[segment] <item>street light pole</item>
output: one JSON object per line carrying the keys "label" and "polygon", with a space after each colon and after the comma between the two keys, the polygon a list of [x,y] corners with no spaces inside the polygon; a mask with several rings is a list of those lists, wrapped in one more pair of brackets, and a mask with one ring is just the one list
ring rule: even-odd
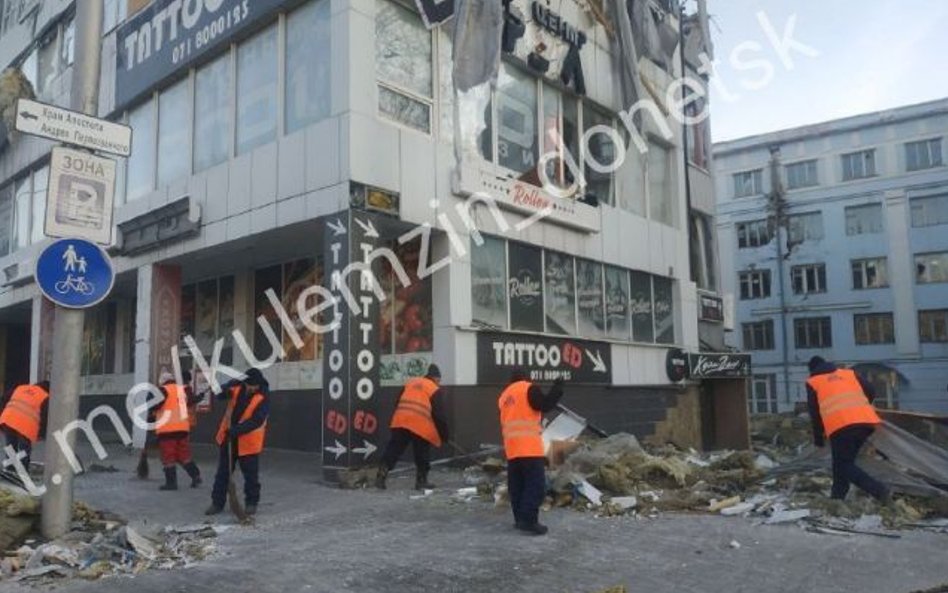
{"label": "street light pole", "polygon": [[[50,381],[50,395],[48,409],[47,436],[62,434],[65,440],[48,438],[45,458],[44,481],[47,490],[42,499],[41,530],[44,537],[51,539],[61,536],[70,530],[72,519],[73,491],[73,471],[63,447],[73,449],[75,445],[75,430],[63,430],[78,419],[82,337],[84,322],[84,310],[56,306],[53,333],[52,374]],[[77,0],[75,20],[75,61],[73,66],[70,108],[97,117],[99,79],[101,67],[101,48],[103,9],[103,0]]]}

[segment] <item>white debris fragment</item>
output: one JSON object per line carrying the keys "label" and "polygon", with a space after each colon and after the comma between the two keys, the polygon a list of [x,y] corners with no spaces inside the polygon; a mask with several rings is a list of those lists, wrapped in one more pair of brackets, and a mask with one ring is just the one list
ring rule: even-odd
{"label": "white debris fragment", "polygon": [[729,547],[736,550],[741,548],[741,544],[736,540],[731,540],[730,544],[729,542]]}
{"label": "white debris fragment", "polygon": [[738,516],[753,511],[757,506],[751,502],[745,502],[727,508],[721,509],[720,514],[724,516]]}
{"label": "white debris fragment", "polygon": [[772,469],[779,465],[769,457],[763,454],[759,454],[755,460],[755,464],[758,469],[765,471]]}
{"label": "white debris fragment", "polygon": [[590,501],[595,506],[600,506],[602,503],[602,492],[593,486],[586,480],[583,480],[577,484],[577,489],[578,493]]}
{"label": "white debris fragment", "polygon": [[627,510],[635,508],[637,505],[637,500],[635,496],[625,496],[621,497],[613,497],[609,502],[618,506],[623,510]]}
{"label": "white debris fragment", "polygon": [[771,525],[795,522],[806,518],[810,516],[811,512],[809,509],[797,509],[793,510],[776,510],[765,522],[765,524]]}

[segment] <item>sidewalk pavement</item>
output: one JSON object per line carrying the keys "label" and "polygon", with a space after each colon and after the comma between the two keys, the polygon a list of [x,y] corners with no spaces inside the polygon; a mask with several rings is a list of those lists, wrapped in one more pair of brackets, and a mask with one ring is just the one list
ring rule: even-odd
{"label": "sidewalk pavement", "polygon": [[[809,592],[911,593],[948,584],[948,565],[942,560],[948,537],[934,533],[904,532],[898,540],[862,535],[847,537],[812,534],[788,525],[762,526],[748,519],[671,513],[655,519],[598,518],[593,515],[559,508],[540,516],[551,529],[546,537],[528,537],[514,530],[509,509],[482,502],[453,502],[446,494],[411,500],[412,471],[391,477],[388,491],[345,491],[322,484],[317,455],[267,450],[262,460],[262,500],[255,526],[241,527],[226,510],[210,522],[234,525],[217,537],[218,552],[192,568],[174,571],[149,571],[132,578],[124,577],[94,582],[74,580],[55,586],[60,592],[118,592],[143,593],[256,591],[261,593],[367,591],[394,593],[436,591],[445,593],[554,592],[593,593],[609,586],[624,585],[630,593]],[[217,458],[215,449],[197,446],[197,458],[206,482],[201,488],[159,493],[161,467],[155,455],[151,457],[151,478],[145,482],[134,477],[139,454],[111,447],[109,459],[96,461],[90,449],[80,453],[86,465],[114,466],[118,473],[90,472],[76,478],[76,499],[135,521],[155,526],[203,523]],[[441,487],[462,487],[460,471],[432,471],[432,480]],[[4,584],[6,593],[36,590],[14,584]]]}

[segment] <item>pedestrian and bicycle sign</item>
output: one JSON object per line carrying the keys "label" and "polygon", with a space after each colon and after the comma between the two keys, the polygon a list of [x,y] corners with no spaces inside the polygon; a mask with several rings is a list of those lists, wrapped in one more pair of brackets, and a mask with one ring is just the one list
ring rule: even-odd
{"label": "pedestrian and bicycle sign", "polygon": [[108,296],[114,284],[114,273],[110,258],[98,245],[83,239],[59,239],[46,248],[37,260],[35,275],[37,283],[45,296],[55,303],[64,307],[78,309],[94,306]]}

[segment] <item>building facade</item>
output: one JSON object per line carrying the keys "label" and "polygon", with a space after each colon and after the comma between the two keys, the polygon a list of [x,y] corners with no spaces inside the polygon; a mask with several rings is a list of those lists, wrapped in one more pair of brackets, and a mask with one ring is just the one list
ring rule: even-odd
{"label": "building facade", "polygon": [[874,382],[884,406],[942,414],[948,411],[948,267],[948,170],[945,159],[945,134],[948,129],[948,100],[942,100],[716,144],[714,148],[717,178],[718,228],[723,256],[722,274],[737,303],[737,328],[729,338],[753,355],[754,369],[749,404],[753,412],[784,410],[805,399],[806,363],[814,354],[856,368]]}
{"label": "building facade", "polygon": [[[86,314],[82,410],[121,401],[138,382],[153,381],[161,369],[193,369],[198,388],[228,375],[218,367],[262,366],[273,391],[270,442],[275,446],[322,452],[324,465],[346,467],[375,459],[401,382],[435,362],[442,368],[458,444],[497,442],[496,395],[514,368],[526,368],[536,380],[567,379],[567,404],[609,428],[700,446],[744,438],[744,381],[676,377],[667,370],[670,353],[723,349],[707,124],[684,131],[665,105],[683,92],[673,81],[710,45],[699,14],[685,17],[691,25],[682,61],[680,15],[670,2],[647,2],[646,32],[655,36],[634,68],[655,99],[632,125],[647,150],[639,153],[622,118],[610,19],[585,3],[512,1],[506,10],[502,65],[495,89],[485,84],[456,95],[452,78],[452,21],[437,27],[439,3],[386,0],[155,2],[106,2],[99,113],[133,128],[132,155],[119,163],[112,253],[118,276],[111,298]],[[9,233],[1,259],[0,315],[6,327],[6,385],[48,374],[51,308],[32,280],[32,263],[46,242],[41,223],[49,142],[14,135],[0,155],[0,211]],[[41,2],[47,30],[69,35],[70,3]],[[2,55],[22,67],[40,47],[34,37]],[[354,301],[344,310],[312,312],[327,300],[314,287]],[[209,436],[217,409],[199,422],[199,433]],[[42,93],[42,99],[61,103],[69,94]],[[69,62],[63,61],[62,85],[68,89]],[[701,232],[694,250],[688,234]]]}

